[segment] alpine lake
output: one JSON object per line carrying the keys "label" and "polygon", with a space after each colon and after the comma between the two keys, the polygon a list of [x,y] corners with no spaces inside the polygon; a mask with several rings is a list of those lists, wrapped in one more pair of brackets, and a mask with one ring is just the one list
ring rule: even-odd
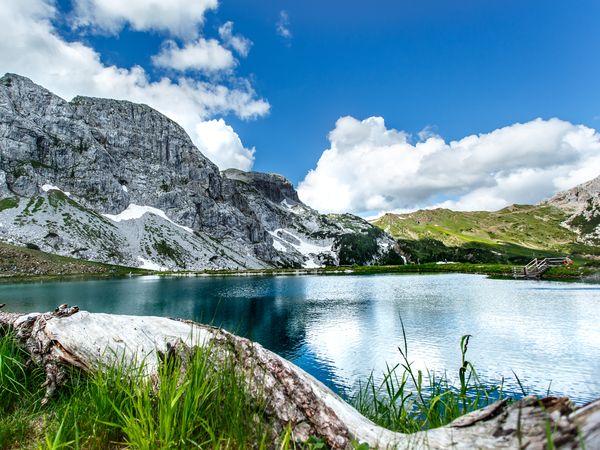
{"label": "alpine lake", "polygon": [[417,369],[447,376],[457,382],[461,358],[459,344],[462,335],[471,334],[467,356],[487,385],[503,383],[504,391],[516,394],[522,393],[519,381],[528,394],[568,396],[579,405],[600,396],[600,285],[568,282],[497,280],[478,275],[453,274],[433,275],[390,275],[178,277],[152,276],[101,280],[36,282],[0,285],[0,303],[7,303],[5,310],[19,312],[50,311],[63,302],[93,312],[176,317],[212,324],[249,338],[290,360],[345,397],[351,396],[361,381],[365,381],[372,372],[379,379],[386,368],[402,362],[398,347],[404,346],[403,325],[405,330],[409,358]]}

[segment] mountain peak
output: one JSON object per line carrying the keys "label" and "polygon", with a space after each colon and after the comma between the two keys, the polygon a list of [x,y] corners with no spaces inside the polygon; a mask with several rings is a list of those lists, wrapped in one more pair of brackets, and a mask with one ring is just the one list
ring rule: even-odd
{"label": "mountain peak", "polygon": [[7,72],[0,78],[0,82],[4,84],[8,82],[17,81],[25,83],[34,84],[35,84],[32,80],[24,76],[18,74]]}
{"label": "mountain peak", "polygon": [[[397,250],[394,241],[355,216],[327,217],[301,203],[291,182],[281,175],[231,170],[222,172],[196,148],[183,128],[149,106],[128,101],[78,96],[68,103],[25,77],[7,73],[0,82],[0,201],[0,241],[34,245],[44,251],[125,265],[173,269],[295,267],[319,267],[323,265],[376,263]],[[368,251],[358,251],[356,243],[369,242]]]}
{"label": "mountain peak", "polygon": [[38,91],[47,95],[55,95],[47,89],[42,86],[37,84],[27,77],[18,74],[7,72],[0,79],[0,88],[3,86],[10,89],[14,90],[16,89],[21,90],[25,89],[29,90]]}
{"label": "mountain peak", "polygon": [[551,205],[572,213],[582,211],[587,207],[590,200],[597,199],[600,195],[600,176],[593,179],[569,189],[556,194],[551,198],[543,203]]}

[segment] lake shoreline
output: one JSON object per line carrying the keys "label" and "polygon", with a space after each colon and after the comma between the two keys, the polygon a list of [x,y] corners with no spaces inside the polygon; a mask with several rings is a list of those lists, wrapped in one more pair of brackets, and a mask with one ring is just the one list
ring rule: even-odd
{"label": "lake shoreline", "polygon": [[[440,263],[425,263],[388,266],[336,266],[317,268],[283,268],[232,270],[169,271],[154,271],[139,269],[131,269],[124,267],[117,271],[111,272],[85,273],[50,273],[29,275],[21,274],[8,276],[0,274],[0,284],[59,281],[77,281],[120,278],[146,276],[175,277],[244,277],[325,275],[330,276],[357,275],[390,274],[428,274],[459,273],[479,275],[485,275],[497,279],[513,279],[512,272],[513,265],[503,264]],[[548,270],[541,279],[549,281],[583,281],[587,278],[592,278],[600,272],[600,268],[576,266],[572,267],[555,267]]]}
{"label": "lake shoreline", "polygon": [[[347,266],[327,267],[311,269],[299,269],[289,268],[236,270],[155,272],[154,274],[161,276],[271,276],[294,275],[360,275],[383,274],[414,274],[459,273],[481,275],[487,275],[494,278],[503,279],[513,279],[512,271],[513,265],[503,264],[437,263],[425,263],[421,264],[391,265],[387,266]],[[573,280],[580,280],[584,277],[595,273],[598,271],[585,267],[558,267],[549,269],[541,279],[552,281]]]}
{"label": "lake shoreline", "polygon": [[[333,266],[317,268],[272,268],[233,270],[229,269],[213,270],[196,270],[156,271],[133,267],[122,266],[50,254],[37,250],[4,243],[0,243],[0,284],[32,282],[108,279],[148,275],[171,276],[217,276],[280,276],[303,275],[349,275],[437,273],[461,273],[485,275],[502,279],[512,279],[513,264],[468,263],[454,262],[435,262],[416,264],[373,266]],[[587,266],[585,260],[577,260],[572,267],[551,267],[541,278],[546,280],[567,281],[585,281],[585,278],[600,278],[600,266]]]}
{"label": "lake shoreline", "polygon": [[[336,270],[328,270],[325,276],[294,276],[285,271],[260,275],[247,273],[225,276],[187,274],[87,280],[80,278],[54,282],[36,282],[0,285],[0,303],[6,303],[4,311],[26,314],[37,311],[52,311],[60,304],[76,305],[92,313],[181,318],[220,327],[252,340],[289,359],[339,393],[353,394],[359,379],[366,379],[373,369],[377,378],[385,369],[384,362],[397,363],[399,343],[403,340],[400,319],[406,325],[408,339],[416,344],[419,369],[438,372],[460,365],[456,345],[462,334],[473,334],[473,361],[483,368],[482,379],[499,384],[499,375],[515,370],[534,394],[544,394],[550,385],[544,365],[547,360],[543,348],[535,343],[547,342],[547,329],[552,325],[560,345],[551,341],[554,357],[565,369],[553,378],[554,393],[567,395],[581,402],[589,399],[588,392],[600,392],[591,377],[596,373],[593,368],[578,367],[576,379],[569,364],[576,346],[582,361],[594,358],[591,344],[598,318],[599,286],[576,283],[512,280],[496,280],[484,275],[449,273],[384,273],[367,276],[336,276]],[[503,387],[506,392],[520,392],[514,380],[507,380]],[[330,346],[333,335],[344,339],[344,346]]]}

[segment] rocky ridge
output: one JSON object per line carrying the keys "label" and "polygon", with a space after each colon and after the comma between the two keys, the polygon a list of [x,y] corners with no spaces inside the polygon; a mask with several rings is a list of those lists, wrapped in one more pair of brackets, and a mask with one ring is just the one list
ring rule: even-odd
{"label": "rocky ridge", "polygon": [[369,264],[401,261],[395,242],[389,236],[358,217],[347,215],[322,215],[302,203],[291,183],[280,175],[230,170],[222,172],[196,148],[180,126],[149,106],[118,100],[78,97],[68,102],[24,77],[7,73],[0,81],[0,241],[21,245],[29,244],[47,252],[104,262],[155,269],[196,269],[287,267],[312,267],[343,264]]}
{"label": "rocky ridge", "polygon": [[577,233],[579,242],[590,245],[600,245],[600,176],[566,191],[560,192],[544,203],[554,206],[562,210],[568,214],[568,218],[561,225]]}

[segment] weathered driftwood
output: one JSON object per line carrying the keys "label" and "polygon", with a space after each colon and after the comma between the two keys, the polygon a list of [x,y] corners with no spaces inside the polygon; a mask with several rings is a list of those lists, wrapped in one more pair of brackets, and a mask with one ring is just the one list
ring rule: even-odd
{"label": "weathered driftwood", "polygon": [[23,315],[0,312],[0,327],[13,329],[21,345],[31,354],[32,362],[45,367],[47,397],[64,381],[65,367],[71,365],[87,371],[98,370],[117,361],[132,363],[143,361],[148,375],[156,371],[161,354],[177,349],[208,345],[225,350],[235,357],[239,368],[245,372],[252,395],[266,394],[268,414],[281,426],[292,425],[296,439],[305,439],[311,435],[323,438],[333,449],[349,448],[352,440],[368,443],[372,448],[425,448],[430,449],[517,448],[538,449],[547,448],[547,430],[551,429],[554,448],[600,448],[600,399],[577,410],[566,398],[526,398],[509,406],[503,401],[462,417],[445,427],[412,434],[396,433],[373,424],[321,383],[296,366],[257,344],[219,329],[191,322],[158,317],[129,316],[91,313],[62,305],[53,313]]}

